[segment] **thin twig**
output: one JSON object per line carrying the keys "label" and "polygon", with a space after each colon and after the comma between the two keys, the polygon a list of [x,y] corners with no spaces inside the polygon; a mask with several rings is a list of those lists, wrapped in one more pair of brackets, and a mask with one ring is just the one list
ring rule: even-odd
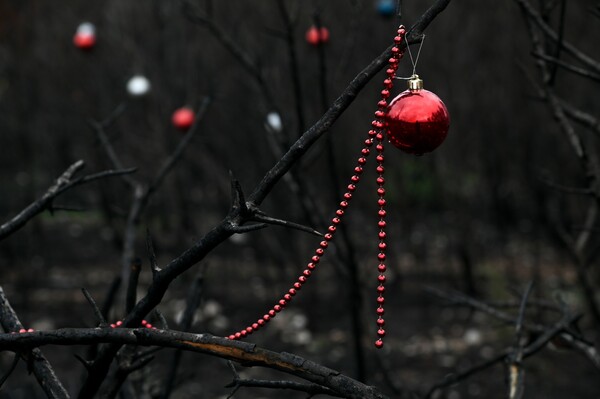
{"label": "thin twig", "polygon": [[244,379],[237,377],[229,384],[225,386],[228,388],[234,388],[234,390],[229,397],[234,397],[232,396],[240,387],[248,387],[261,388],[276,389],[291,390],[308,393],[311,397],[315,395],[328,395],[334,397],[346,398],[332,390],[317,384],[309,384],[292,381],[278,381],[270,380],[248,379]]}
{"label": "thin twig", "polygon": [[157,308],[154,312],[156,320],[157,320],[161,329],[165,329],[165,330],[169,329],[168,323],[165,317],[162,312],[160,312]]}
{"label": "thin twig", "polygon": [[98,322],[100,327],[106,327],[108,324],[102,312],[93,298],[87,289],[83,287],[84,288],[81,288],[83,294],[88,302],[92,308],[95,316]]}
{"label": "thin twig", "polygon": [[589,10],[591,14],[600,19],[600,5],[597,4],[597,5],[590,7]]}
{"label": "thin twig", "polygon": [[27,222],[40,213],[47,209],[53,210],[53,200],[68,190],[80,185],[109,177],[127,175],[136,171],[134,168],[118,170],[109,170],[75,179],[72,178],[85,166],[84,161],[80,160],[71,165],[56,181],[45,193],[42,197],[32,203],[9,221],[0,226],[0,241],[14,233],[24,226]]}
{"label": "thin twig", "polygon": [[123,391],[123,386],[127,381],[128,377],[134,372],[142,368],[155,358],[152,355],[148,356],[136,357],[137,346],[127,345],[120,355],[117,369],[112,379],[109,381],[108,386],[105,390],[105,394],[101,397],[108,399],[115,399],[119,393]]}
{"label": "thin twig", "polygon": [[[120,159],[111,143],[105,130],[106,126],[110,126],[110,124],[90,120],[88,122],[96,134],[96,135],[108,157],[113,167],[119,170],[125,169],[123,164]],[[130,176],[124,174],[123,179],[129,186],[133,188],[138,184],[137,180]]]}
{"label": "thin twig", "polygon": [[[100,308],[101,314],[104,320],[108,320],[110,311],[113,305],[120,286],[122,280],[120,275],[114,277],[108,289],[105,297]],[[87,352],[87,356],[89,359],[93,359],[97,356],[98,350],[97,345],[89,345]],[[82,359],[86,366],[86,370],[89,370],[93,362]]]}
{"label": "thin twig", "polygon": [[[201,302],[203,291],[204,274],[206,267],[202,266],[198,274],[190,286],[186,299],[186,305],[178,328],[183,331],[189,331],[194,319],[194,315]],[[181,350],[177,350],[173,353],[170,364],[163,383],[164,389],[161,396],[161,399],[168,399],[170,396],[175,385],[178,367],[183,353]]]}
{"label": "thin twig", "polygon": [[83,184],[91,182],[109,177],[114,177],[130,175],[137,171],[137,167],[128,168],[115,170],[108,170],[100,172],[95,174],[83,176],[83,177],[75,179],[71,182],[63,187],[58,191],[59,194],[73,187]]}
{"label": "thin twig", "polygon": [[276,0],[276,2],[281,19],[285,27],[284,37],[286,41],[286,46],[288,54],[290,73],[290,78],[292,82],[294,105],[296,112],[298,131],[303,132],[305,128],[305,119],[304,104],[303,100],[300,70],[295,42],[295,27],[285,4],[285,0]]}
{"label": "thin twig", "polygon": [[545,97],[547,99],[555,118],[559,123],[563,132],[567,137],[575,153],[579,158],[584,159],[588,157],[582,144],[581,139],[566,117],[563,107],[555,94],[549,87],[543,88]]}
{"label": "thin twig", "polygon": [[523,340],[523,322],[525,317],[525,313],[528,300],[533,287],[533,281],[530,281],[528,284],[522,299],[516,324],[515,331],[515,343],[513,352],[508,357],[508,366],[509,384],[508,399],[522,399],[524,392],[524,377],[525,373],[522,364],[524,348],[525,344]]}
{"label": "thin twig", "polygon": [[600,135],[600,120],[592,115],[577,108],[563,100],[559,98],[559,101],[566,115],[573,120],[589,128],[593,131],[598,135]]}
{"label": "thin twig", "polygon": [[4,239],[24,226],[29,220],[49,207],[54,199],[59,193],[60,189],[69,184],[74,175],[86,166],[83,160],[78,160],[67,168],[51,187],[50,186],[44,195],[24,209],[9,221],[0,226],[0,240]]}
{"label": "thin twig", "polygon": [[145,358],[151,355],[159,352],[165,349],[166,348],[160,347],[151,347],[146,349],[138,352],[133,356],[132,357],[132,361],[136,361],[140,359]]}
{"label": "thin twig", "polygon": [[134,258],[130,266],[130,271],[128,284],[127,288],[126,299],[126,313],[129,313],[133,308],[137,300],[137,289],[139,277],[141,270],[141,258]]}
{"label": "thin twig", "polygon": [[109,317],[109,313],[113,305],[120,286],[122,281],[121,276],[115,276],[109,287],[103,302],[101,309],[102,314],[106,321]]}
{"label": "thin twig", "polygon": [[265,215],[255,213],[252,217],[253,221],[261,222],[274,225],[277,225],[297,230],[305,232],[321,237],[323,236],[323,234],[311,227],[302,225],[297,223],[275,218]]}
{"label": "thin twig", "polygon": [[551,63],[557,66],[559,66],[567,70],[576,74],[595,81],[600,82],[600,74],[595,73],[585,69],[577,66],[555,58],[555,57],[550,56],[543,53],[534,52],[533,55]]}
{"label": "thin twig", "polygon": [[[554,55],[553,57],[555,60],[560,62],[559,58],[561,53],[562,47],[560,43],[562,43],[564,39],[564,34],[566,15],[566,0],[560,0],[559,24],[558,29],[558,35],[557,42],[559,45],[556,46]],[[548,86],[553,86],[555,81],[558,69],[559,64],[555,61],[550,68],[549,74],[549,78],[547,82]]]}
{"label": "thin twig", "polygon": [[239,181],[234,176],[232,171],[229,171],[230,177],[231,203],[231,209],[236,211],[242,214],[249,214],[250,212],[247,205],[244,192]]}
{"label": "thin twig", "polygon": [[93,362],[89,361],[85,359],[81,356],[77,354],[74,354],[74,356],[85,368],[87,370],[90,368]]}
{"label": "thin twig", "polygon": [[550,179],[544,175],[539,175],[538,177],[544,184],[553,189],[562,192],[569,194],[582,195],[589,195],[593,192],[590,188],[583,188],[566,186],[555,182]]}
{"label": "thin twig", "polygon": [[109,129],[126,110],[127,110],[128,104],[127,102],[122,102],[105,118],[101,121],[100,122],[101,125],[104,130]]}
{"label": "thin twig", "polygon": [[12,361],[11,365],[4,375],[0,378],[0,390],[4,384],[10,376],[15,369],[20,359],[20,355],[18,353],[14,353],[13,361]]}
{"label": "thin twig", "polygon": [[151,234],[149,229],[147,229],[146,232],[146,244],[149,260],[150,265],[153,276],[155,276],[160,270],[159,266],[158,265],[154,247],[154,245]]}

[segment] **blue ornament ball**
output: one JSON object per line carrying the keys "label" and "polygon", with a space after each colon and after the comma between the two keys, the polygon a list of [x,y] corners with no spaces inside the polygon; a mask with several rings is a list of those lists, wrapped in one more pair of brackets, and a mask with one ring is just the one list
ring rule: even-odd
{"label": "blue ornament ball", "polygon": [[377,11],[381,16],[386,17],[390,17],[394,15],[396,10],[396,4],[395,0],[379,0],[377,4]]}

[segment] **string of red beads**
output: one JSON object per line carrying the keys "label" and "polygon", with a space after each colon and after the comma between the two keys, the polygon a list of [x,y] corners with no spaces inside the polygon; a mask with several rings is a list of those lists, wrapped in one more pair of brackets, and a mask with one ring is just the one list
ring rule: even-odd
{"label": "string of red beads", "polygon": [[[379,224],[380,229],[379,238],[379,251],[380,285],[378,301],[383,301],[383,284],[385,280],[383,273],[385,269],[385,204],[383,184],[383,139],[384,119],[393,82],[402,53],[399,48],[405,34],[405,28],[401,25],[398,30],[398,34],[394,39],[395,45],[392,49],[392,56],[389,60],[389,65],[386,71],[387,77],[384,81],[384,88],[381,92],[382,99],[378,103],[378,109],[375,113],[375,119],[371,122],[372,128],[368,133],[368,137],[365,141],[352,176],[334,217],[331,220],[331,224],[307,266],[294,284],[269,311],[253,323],[227,337],[231,340],[237,340],[244,338],[263,327],[289,304],[297,293],[308,280],[321,260],[334,237],[338,227],[341,222],[359,182],[373,143],[377,138],[378,186],[378,192],[380,197]],[[377,348],[383,346],[381,339],[385,333],[383,329],[383,302],[380,302],[380,306],[377,311],[379,315],[378,323],[379,327],[378,333],[380,337],[376,344]]]}
{"label": "string of red beads", "polygon": [[334,237],[338,227],[342,221],[353,195],[360,180],[363,168],[367,161],[373,141],[371,137],[364,142],[365,146],[361,149],[361,154],[354,169],[354,174],[350,177],[351,182],[347,185],[347,190],[343,195],[343,199],[339,204],[339,208],[335,211],[335,215],[331,220],[331,224],[319,245],[316,249],[305,269],[293,285],[266,314],[247,327],[228,336],[229,339],[234,340],[241,339],[263,327],[289,304],[297,293],[308,280],[324,255],[329,246],[329,243]]}
{"label": "string of red beads", "polygon": [[382,348],[384,344],[383,339],[386,333],[384,329],[385,321],[383,317],[385,312],[384,307],[385,301],[384,297],[386,277],[386,252],[387,246],[386,239],[387,235],[386,230],[386,219],[387,213],[385,209],[386,202],[385,198],[384,159],[383,132],[384,120],[387,110],[388,105],[387,100],[389,96],[398,67],[399,61],[403,54],[399,46],[404,38],[406,32],[404,27],[400,26],[397,32],[398,34],[394,39],[395,45],[392,49],[392,56],[389,60],[389,66],[386,72],[388,77],[384,80],[382,94],[383,99],[378,103],[379,109],[375,113],[376,118],[373,123],[377,125],[378,129],[375,133],[377,157],[376,155],[377,167],[376,166],[377,177],[377,184],[378,204],[379,208],[378,213],[379,218],[378,225],[379,230],[378,237],[379,238],[377,258],[378,262],[377,309],[376,308],[378,330],[377,331],[378,338],[375,343],[376,348]]}

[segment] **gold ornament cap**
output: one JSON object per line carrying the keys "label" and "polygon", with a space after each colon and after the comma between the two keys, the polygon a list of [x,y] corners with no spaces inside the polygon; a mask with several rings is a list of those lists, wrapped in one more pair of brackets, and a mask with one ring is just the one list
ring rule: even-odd
{"label": "gold ornament cap", "polygon": [[411,77],[408,81],[408,86],[409,90],[414,91],[422,90],[423,88],[423,80],[421,80],[417,74],[415,74],[411,76]]}

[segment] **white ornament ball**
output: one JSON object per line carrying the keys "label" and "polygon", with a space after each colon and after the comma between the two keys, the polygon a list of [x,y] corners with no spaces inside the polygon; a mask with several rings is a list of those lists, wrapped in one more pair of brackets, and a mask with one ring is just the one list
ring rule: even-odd
{"label": "white ornament ball", "polygon": [[79,25],[77,29],[77,33],[82,34],[94,35],[96,30],[95,25],[89,22],[84,22]]}
{"label": "white ornament ball", "polygon": [[145,76],[141,75],[135,75],[128,81],[127,86],[127,90],[130,95],[135,96],[143,96],[149,91],[151,86],[149,80]]}
{"label": "white ornament ball", "polygon": [[282,121],[280,115],[276,112],[270,112],[267,116],[267,122],[270,127],[279,133],[282,129],[283,125],[282,126]]}

